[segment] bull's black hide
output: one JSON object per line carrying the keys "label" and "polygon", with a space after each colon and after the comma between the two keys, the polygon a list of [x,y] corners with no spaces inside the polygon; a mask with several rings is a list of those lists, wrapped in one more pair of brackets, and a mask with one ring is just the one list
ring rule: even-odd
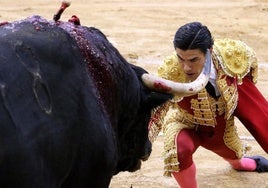
{"label": "bull's black hide", "polygon": [[21,21],[0,25],[0,188],[54,188],[59,187],[86,188],[97,188],[108,187],[112,176],[121,171],[134,171],[140,168],[140,159],[147,159],[151,151],[151,146],[147,136],[148,132],[147,128],[151,109],[167,100],[171,96],[148,90],[140,81],[140,77],[145,71],[139,67],[129,64],[125,60],[100,31],[94,28],[79,26],[66,22],[50,22],[39,17],[35,16]]}

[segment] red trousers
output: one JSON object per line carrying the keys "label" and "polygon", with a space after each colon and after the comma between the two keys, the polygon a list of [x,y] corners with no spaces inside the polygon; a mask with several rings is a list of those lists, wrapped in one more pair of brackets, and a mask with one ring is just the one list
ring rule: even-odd
{"label": "red trousers", "polygon": [[267,154],[268,152],[268,102],[260,92],[251,81],[247,78],[245,78],[242,85],[238,86],[238,93],[239,95],[238,104],[234,114],[242,123],[248,130],[253,136]]}
{"label": "red trousers", "polygon": [[[229,149],[224,143],[223,136],[226,124],[226,121],[223,116],[216,117],[217,122],[217,126],[214,127],[200,126],[196,130],[192,129],[183,129],[178,135],[176,139],[177,145],[178,145],[177,150],[179,158],[180,166],[180,170],[186,169],[191,166],[193,162],[192,157],[193,154],[199,146],[201,146],[213,152],[226,159],[237,159],[235,152]],[[268,152],[268,102],[251,81],[247,78],[243,79],[243,84],[238,86],[238,95],[239,97],[237,107],[234,113],[234,115],[238,118],[254,137],[265,151]]]}
{"label": "red trousers", "polygon": [[215,153],[224,158],[229,159],[237,159],[236,153],[227,147],[224,142],[223,137],[225,126],[225,121],[224,116],[220,116],[216,118],[218,122],[219,122],[216,127],[198,126],[197,130],[193,129],[185,129],[181,130],[176,139],[177,143],[177,150],[180,170],[183,170],[191,166],[193,162],[193,157],[192,159],[193,154],[199,146],[201,146]]}

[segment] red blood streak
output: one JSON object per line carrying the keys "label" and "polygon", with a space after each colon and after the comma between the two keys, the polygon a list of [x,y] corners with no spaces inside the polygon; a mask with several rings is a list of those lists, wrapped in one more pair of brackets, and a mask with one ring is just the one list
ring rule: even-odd
{"label": "red blood streak", "polygon": [[2,26],[9,23],[10,22],[4,21],[6,22],[0,22],[0,26]]}
{"label": "red blood streak", "polygon": [[156,83],[155,81],[153,85],[155,89],[161,91],[166,92],[171,91],[171,88],[164,84],[163,82],[157,81]]}

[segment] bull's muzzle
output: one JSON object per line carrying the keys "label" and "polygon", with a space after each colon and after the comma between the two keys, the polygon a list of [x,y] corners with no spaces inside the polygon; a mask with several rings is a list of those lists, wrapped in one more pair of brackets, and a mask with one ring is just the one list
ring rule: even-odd
{"label": "bull's muzzle", "polygon": [[209,50],[207,50],[206,57],[206,61],[204,65],[203,69],[199,76],[198,75],[197,79],[192,82],[188,83],[180,83],[164,79],[154,75],[150,74],[143,74],[142,76],[142,80],[145,85],[150,88],[157,91],[169,93],[176,95],[180,97],[189,96],[193,95],[197,93],[205,87],[209,79],[210,72],[211,68],[211,54]]}

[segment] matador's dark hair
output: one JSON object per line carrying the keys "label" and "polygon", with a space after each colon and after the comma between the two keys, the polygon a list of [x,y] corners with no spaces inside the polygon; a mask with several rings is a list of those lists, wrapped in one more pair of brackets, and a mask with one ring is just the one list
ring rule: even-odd
{"label": "matador's dark hair", "polygon": [[183,50],[194,49],[199,49],[206,54],[206,50],[212,47],[214,43],[211,33],[207,27],[203,25],[199,22],[192,22],[184,25],[179,28],[176,33],[174,38],[173,45],[174,43],[174,48],[178,48]]}

